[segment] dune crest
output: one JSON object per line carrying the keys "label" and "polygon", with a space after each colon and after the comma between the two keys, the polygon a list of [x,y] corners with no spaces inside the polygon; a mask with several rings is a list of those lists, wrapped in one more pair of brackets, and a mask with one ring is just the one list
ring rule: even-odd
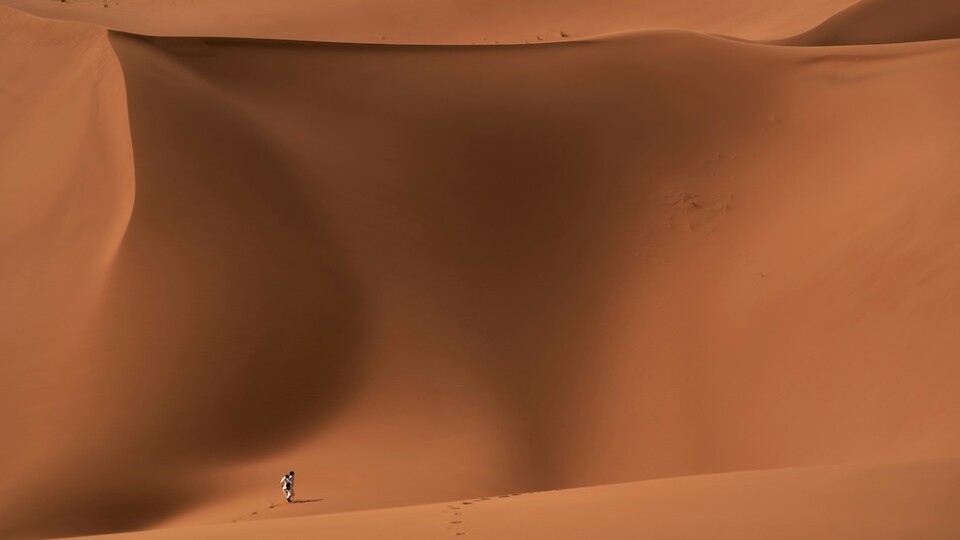
{"label": "dune crest", "polygon": [[777,42],[782,44],[812,46],[831,46],[898,43],[935,40],[960,39],[960,3],[950,0],[923,0],[906,2],[901,0],[862,0],[837,14],[816,27],[797,36]]}
{"label": "dune crest", "polygon": [[39,16],[84,22],[115,30],[137,34],[167,36],[200,36],[382,44],[484,45],[562,42],[598,36],[642,30],[678,29],[735,36],[744,39],[775,39],[794,35],[852,4],[857,0],[775,0],[763,2],[755,0],[597,0],[519,0],[510,2],[479,0],[451,2],[444,0],[341,0],[336,2],[309,0],[287,0],[268,2],[257,0],[68,0],[64,3],[50,0],[0,0],[4,4]]}

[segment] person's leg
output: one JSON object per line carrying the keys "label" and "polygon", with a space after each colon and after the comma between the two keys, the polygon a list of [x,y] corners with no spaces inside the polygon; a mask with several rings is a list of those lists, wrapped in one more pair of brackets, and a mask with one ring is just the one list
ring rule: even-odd
{"label": "person's leg", "polygon": [[292,503],[295,496],[294,487],[293,489],[292,485],[289,494],[289,499]]}

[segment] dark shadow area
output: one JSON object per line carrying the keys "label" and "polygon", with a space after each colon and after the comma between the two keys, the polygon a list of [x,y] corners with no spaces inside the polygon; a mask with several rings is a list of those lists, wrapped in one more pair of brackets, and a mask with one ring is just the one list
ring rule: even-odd
{"label": "dark shadow area", "polygon": [[66,469],[45,472],[61,472],[54,489],[30,499],[30,510],[21,513],[18,524],[0,527],[0,538],[56,538],[81,535],[96,535],[143,529],[158,520],[190,508],[206,496],[199,487],[177,474],[165,475],[156,470],[147,473],[135,467],[110,467],[102,463],[88,462],[81,472],[98,474],[95,483],[77,476],[77,469]]}
{"label": "dark shadow area", "polygon": [[118,419],[131,453],[200,464],[208,461],[220,463],[261,454],[292,443],[330,416],[350,392],[358,374],[363,320],[360,292],[337,236],[327,226],[324,210],[302,190],[314,172],[292,169],[291,160],[244,111],[223,98],[224,89],[193,81],[192,76],[167,55],[140,41],[111,37],[125,74],[136,172],[137,190],[134,212],[118,259],[106,308],[102,348],[110,353],[102,360],[115,375],[120,401],[129,407]]}

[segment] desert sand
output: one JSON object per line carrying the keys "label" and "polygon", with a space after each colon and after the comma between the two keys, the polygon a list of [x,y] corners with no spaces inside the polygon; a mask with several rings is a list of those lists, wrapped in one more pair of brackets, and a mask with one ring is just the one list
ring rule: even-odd
{"label": "desert sand", "polygon": [[[960,331],[960,8],[949,0],[850,0],[435,1],[0,0],[0,538],[35,539],[118,533],[137,539],[324,537],[349,538],[960,538]],[[300,504],[284,504],[278,478],[295,468]]]}

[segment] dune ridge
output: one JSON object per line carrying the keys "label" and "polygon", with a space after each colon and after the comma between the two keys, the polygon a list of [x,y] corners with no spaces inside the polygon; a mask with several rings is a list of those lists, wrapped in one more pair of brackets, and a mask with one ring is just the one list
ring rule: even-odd
{"label": "dune ridge", "polygon": [[[318,503],[283,510],[283,516],[409,505],[460,498],[752,469],[955,458],[960,447],[954,365],[958,248],[954,242],[957,162],[956,44],[948,41],[837,49],[774,47],[685,31],[653,31],[538,46],[416,46],[141,36],[28,17],[0,7],[4,46],[47,62],[34,80],[33,114],[22,95],[0,94],[5,110],[19,115],[0,135],[4,189],[20,208],[3,220],[3,358],[4,439],[16,433],[23,445],[4,448],[0,537],[41,538],[229,521],[243,508],[265,508],[276,497],[262,492],[293,464],[325,494]],[[868,25],[883,2],[863,2],[796,42],[820,46],[850,25]],[[43,507],[21,497],[24,481],[59,486]],[[17,75],[24,65],[9,55],[0,68]],[[849,31],[886,44],[884,31]],[[912,29],[896,41],[926,41]]]}
{"label": "dune ridge", "polygon": [[0,8],[0,77],[5,81],[0,94],[0,203],[0,357],[0,431],[3,441],[0,456],[5,476],[0,496],[3,536],[19,517],[7,513],[49,453],[96,422],[96,418],[74,416],[74,403],[85,398],[85,384],[98,375],[74,355],[86,345],[90,330],[86,314],[95,309],[132,213],[135,188],[125,91],[120,67],[105,33],[81,24],[45,21]]}
{"label": "dune ridge", "polygon": [[515,44],[563,41],[643,29],[677,29],[733,35],[745,39],[774,39],[802,32],[857,0],[775,0],[761,3],[754,0],[643,0],[637,1],[599,0],[588,5],[579,0],[531,0],[491,3],[475,0],[453,3],[436,0],[412,0],[401,3],[384,0],[348,0],[336,2],[316,2],[312,0],[285,0],[268,4],[254,0],[195,0],[188,2],[173,0],[69,0],[65,3],[33,0],[2,0],[4,5],[37,15],[79,21],[119,31],[144,35],[225,37],[359,43],[426,44]]}
{"label": "dune ridge", "polygon": [[[200,539],[227,533],[237,539],[258,539],[286,535],[322,534],[347,539],[369,538],[374,530],[403,531],[412,538],[446,538],[461,536],[481,536],[507,539],[538,538],[578,539],[594,533],[609,538],[700,538],[735,539],[747,537],[795,539],[818,538],[846,539],[951,537],[960,529],[960,521],[952,511],[957,495],[958,463],[949,461],[873,466],[846,466],[756,471],[669,479],[557,491],[453,501],[440,504],[310,517],[249,521],[233,524],[182,528],[118,535],[119,539]],[[593,518],[584,522],[584,513]]]}
{"label": "dune ridge", "polygon": [[916,2],[905,2],[897,0],[861,0],[812,29],[792,38],[776,42],[782,44],[812,46],[831,46],[897,43],[960,38],[960,5],[949,0],[924,0]]}

